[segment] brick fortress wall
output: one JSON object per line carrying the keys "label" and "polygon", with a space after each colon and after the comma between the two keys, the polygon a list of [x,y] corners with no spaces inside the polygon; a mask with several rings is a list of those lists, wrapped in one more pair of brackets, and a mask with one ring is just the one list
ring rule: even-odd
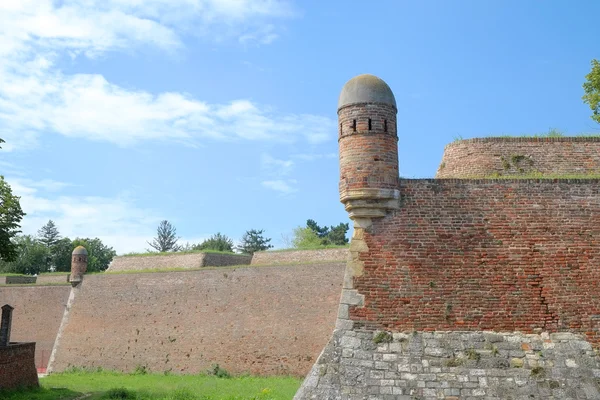
{"label": "brick fortress wall", "polygon": [[600,174],[600,138],[594,137],[525,138],[515,137],[513,138],[480,138],[456,141],[447,145],[440,165],[437,171],[436,178],[470,178],[528,174],[535,173],[561,175],[578,174]]}
{"label": "brick fortress wall", "polygon": [[8,304],[14,307],[11,335],[11,340],[19,342],[36,342],[35,365],[39,368],[46,368],[63,315],[71,288],[70,284],[62,286],[0,286],[0,305]]}
{"label": "brick fortress wall", "polygon": [[58,348],[53,371],[59,372],[71,366],[94,367],[131,371],[139,365],[143,365],[156,372],[171,370],[175,373],[195,373],[205,371],[215,362],[232,373],[305,375],[329,339],[335,323],[344,269],[344,263],[285,266],[224,268],[196,271],[87,275],[79,288]]}
{"label": "brick fortress wall", "polygon": [[250,264],[252,256],[236,254],[212,253],[208,252],[206,253],[176,253],[165,255],[119,256],[115,257],[106,272],[128,271],[160,269],[179,268],[192,269],[211,266],[226,266],[245,265]]}
{"label": "brick fortress wall", "polygon": [[34,356],[36,343],[12,343],[6,347],[0,347],[0,390],[7,389],[13,389],[21,387],[25,387],[38,386],[38,377],[34,362]]}
{"label": "brick fortress wall", "polygon": [[589,341],[600,347],[600,293],[597,289],[600,279],[600,247],[598,241],[600,230],[600,180],[568,180],[555,182],[528,180],[504,181],[482,180],[476,181],[402,180],[400,187],[402,198],[401,209],[386,218],[373,220],[373,226],[364,232],[364,241],[369,251],[361,252],[359,259],[364,269],[363,275],[354,277],[354,289],[365,296],[364,307],[350,307],[350,318],[358,326],[398,331],[407,330],[484,330],[532,332],[537,329],[551,332],[568,331],[585,334]]}
{"label": "brick fortress wall", "polygon": [[592,348],[600,349],[599,235],[600,231],[600,180],[449,180],[401,180],[399,187],[401,193],[400,208],[383,218],[360,222],[354,231],[336,328],[332,338],[296,395],[295,400],[322,398],[362,399],[368,397],[386,399],[448,399],[567,398],[600,399],[600,359]]}

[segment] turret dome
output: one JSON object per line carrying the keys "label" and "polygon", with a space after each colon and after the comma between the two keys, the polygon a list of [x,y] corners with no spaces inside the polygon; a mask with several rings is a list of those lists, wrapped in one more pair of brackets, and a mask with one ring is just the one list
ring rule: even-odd
{"label": "turret dome", "polygon": [[381,79],[373,75],[367,74],[363,74],[350,79],[344,86],[341,92],[338,103],[338,109],[352,104],[367,103],[382,103],[389,104],[396,107],[396,103],[394,95],[389,86]]}

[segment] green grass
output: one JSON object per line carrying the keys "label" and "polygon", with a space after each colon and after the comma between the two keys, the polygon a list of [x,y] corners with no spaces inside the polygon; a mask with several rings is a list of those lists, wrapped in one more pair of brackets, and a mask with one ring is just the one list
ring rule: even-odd
{"label": "green grass", "polygon": [[550,173],[546,174],[538,173],[523,173],[525,174],[505,175],[489,175],[482,177],[475,177],[472,179],[504,179],[508,180],[515,179],[521,179],[554,180],[558,179],[562,180],[575,179],[600,179],[600,173],[584,174],[558,174]]}
{"label": "green grass", "polygon": [[269,253],[281,252],[298,251],[304,251],[317,250],[330,249],[349,248],[349,244],[345,245],[336,245],[318,246],[302,248],[289,248],[283,249],[269,250],[265,252]]}
{"label": "green grass", "polygon": [[246,377],[222,378],[204,375],[170,375],[158,374],[136,375],[105,371],[103,372],[75,372],[51,375],[40,380],[41,388],[37,390],[24,390],[12,392],[0,392],[0,398],[7,400],[71,400],[90,394],[85,400],[115,399],[150,400],[291,400],[301,384],[301,380],[293,377]]}
{"label": "green grass", "polygon": [[[586,137],[595,138],[600,137],[600,133],[583,133],[572,135],[567,135],[563,132],[554,128],[552,128],[545,132],[534,134],[513,134],[499,135],[497,134],[485,136],[485,138],[553,138],[582,137]],[[464,140],[466,140],[460,135],[453,137],[453,142],[458,142]]]}
{"label": "green grass", "polygon": [[118,256],[121,257],[141,257],[173,255],[192,254],[207,253],[211,253],[233,255],[243,256],[246,254],[242,254],[231,252],[211,250],[189,250],[191,251],[167,252],[159,252],[129,253]]}

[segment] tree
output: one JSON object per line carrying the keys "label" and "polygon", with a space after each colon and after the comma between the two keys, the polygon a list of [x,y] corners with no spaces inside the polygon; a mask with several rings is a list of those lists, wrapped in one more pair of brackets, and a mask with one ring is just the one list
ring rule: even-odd
{"label": "tree", "polygon": [[302,249],[313,248],[323,246],[322,240],[314,230],[308,227],[298,227],[293,230],[292,244],[294,248]]}
{"label": "tree", "polygon": [[5,272],[33,275],[42,272],[47,272],[47,260],[50,250],[42,243],[34,237],[29,235],[25,235],[21,236],[15,236],[14,241],[18,249],[17,257],[11,262],[3,262],[0,269]]}
{"label": "tree", "polygon": [[310,219],[308,219],[306,224],[307,228],[309,228],[315,232],[319,238],[324,238],[328,235],[329,231],[329,228],[325,226],[324,227],[320,227],[314,220]]}
{"label": "tree", "polygon": [[162,220],[157,229],[157,237],[153,239],[153,243],[147,242],[150,246],[160,252],[167,252],[171,251],[175,252],[179,250],[179,246],[177,244],[178,239],[180,239],[176,237],[176,229],[171,223],[166,220]]}
{"label": "tree", "polygon": [[593,59],[591,63],[593,65],[590,73],[586,75],[586,81],[583,85],[585,94],[582,98],[584,103],[588,104],[593,112],[592,119],[599,123],[600,123],[600,61]]}
{"label": "tree", "polygon": [[50,249],[51,265],[50,269],[53,271],[62,272],[69,272],[71,268],[72,251],[73,251],[75,247],[69,238],[62,238],[55,243]]}
{"label": "tree", "polygon": [[345,245],[348,243],[348,239],[346,238],[346,234],[349,228],[349,223],[341,223],[336,226],[334,226],[326,227],[328,226],[320,227],[314,220],[310,219],[307,222],[307,228],[311,229],[321,240],[321,245],[325,246],[330,245]]}
{"label": "tree", "polygon": [[233,252],[233,240],[226,236],[220,233],[216,233],[216,234],[205,240],[201,243],[195,246],[194,245],[194,250],[208,250],[228,252]]}
{"label": "tree", "polygon": [[20,197],[13,195],[11,188],[5,181],[3,176],[0,175],[0,259],[7,261],[11,261],[15,260],[18,254],[18,250],[17,246],[12,240],[20,231],[20,222],[25,214],[22,210],[19,202]]}
{"label": "tree", "polygon": [[243,253],[252,255],[257,251],[263,251],[273,247],[273,245],[269,244],[272,238],[266,238],[263,236],[264,230],[258,230],[252,229],[245,232],[242,237],[241,242],[237,249]]}
{"label": "tree", "polygon": [[348,244],[349,240],[347,239],[346,234],[349,229],[349,223],[340,223],[339,225],[330,227],[327,237],[329,244],[334,245],[344,245]]}
{"label": "tree", "polygon": [[49,249],[53,246],[59,241],[61,237],[57,228],[56,224],[50,219],[43,227],[39,229],[37,234],[39,241],[46,245]]}

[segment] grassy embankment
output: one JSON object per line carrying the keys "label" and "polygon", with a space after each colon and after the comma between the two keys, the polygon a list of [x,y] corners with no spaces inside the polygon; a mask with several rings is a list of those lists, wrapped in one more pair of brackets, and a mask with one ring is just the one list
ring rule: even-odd
{"label": "grassy embankment", "polygon": [[25,390],[9,392],[0,392],[0,400],[105,400],[111,399],[134,400],[291,400],[302,382],[298,379],[291,377],[243,377],[220,378],[216,376],[202,375],[127,374],[103,371],[104,372],[75,372],[51,375],[40,379],[41,388],[37,390]]}

